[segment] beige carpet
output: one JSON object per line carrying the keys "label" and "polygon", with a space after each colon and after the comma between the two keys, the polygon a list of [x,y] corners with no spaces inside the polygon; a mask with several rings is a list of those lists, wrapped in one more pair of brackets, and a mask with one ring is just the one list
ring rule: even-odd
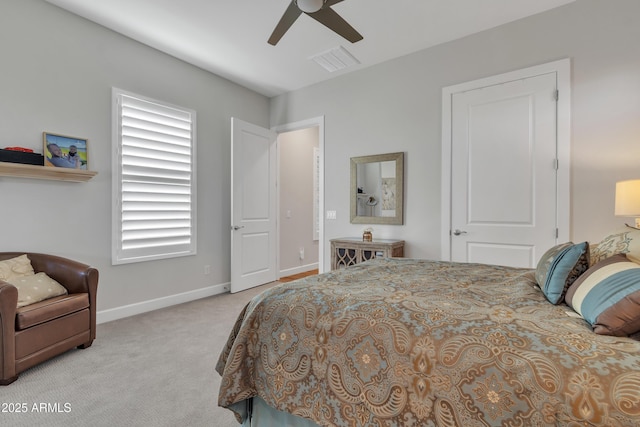
{"label": "beige carpet", "polygon": [[62,426],[197,426],[234,427],[238,426],[231,412],[216,406],[220,379],[214,368],[238,313],[251,298],[275,284],[270,284],[235,294],[224,294],[132,317],[98,325],[97,338],[92,346],[85,350],[72,350],[52,360],[26,371],[13,384],[0,388],[0,426]]}

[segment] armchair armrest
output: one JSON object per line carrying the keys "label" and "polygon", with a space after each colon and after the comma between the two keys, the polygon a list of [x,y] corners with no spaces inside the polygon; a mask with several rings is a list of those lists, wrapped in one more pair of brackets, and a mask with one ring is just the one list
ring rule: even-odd
{"label": "armchair armrest", "polygon": [[12,314],[13,312],[13,317],[8,317],[12,322],[16,321],[15,320],[15,314],[17,306],[18,294],[17,288],[11,284],[4,281],[0,279],[0,322],[4,322],[4,313]]}
{"label": "armchair armrest", "polygon": [[11,322],[15,321],[15,313],[17,305],[18,296],[18,292],[16,287],[11,284],[4,281],[0,279],[0,322],[4,322],[4,314],[11,310],[13,313],[13,318],[11,318]]}
{"label": "armchair armrest", "polygon": [[3,379],[9,379],[10,383],[15,375],[15,323],[18,294],[16,287],[4,281],[0,280],[0,384],[4,383]]}

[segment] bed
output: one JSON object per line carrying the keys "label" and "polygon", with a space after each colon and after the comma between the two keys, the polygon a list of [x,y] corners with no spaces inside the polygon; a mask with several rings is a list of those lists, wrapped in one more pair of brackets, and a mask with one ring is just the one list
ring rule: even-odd
{"label": "bed", "polygon": [[[218,404],[235,412],[237,420],[247,425],[260,425],[255,413],[272,412],[264,418],[288,416],[288,425],[353,426],[640,426],[640,341],[636,337],[595,334],[594,327],[562,299],[551,304],[546,287],[538,285],[537,270],[478,264],[463,264],[412,259],[377,259],[354,266],[275,286],[254,298],[240,314],[215,368],[222,377]],[[574,267],[562,272],[563,280],[575,273]],[[563,282],[562,298],[570,287]]]}

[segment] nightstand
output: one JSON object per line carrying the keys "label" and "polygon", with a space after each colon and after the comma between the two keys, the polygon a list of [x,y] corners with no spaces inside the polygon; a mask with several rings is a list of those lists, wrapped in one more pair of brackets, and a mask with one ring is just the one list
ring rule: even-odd
{"label": "nightstand", "polygon": [[331,270],[343,268],[379,257],[404,257],[404,240],[382,239],[375,239],[370,242],[362,241],[362,238],[340,238],[330,240],[331,244]]}

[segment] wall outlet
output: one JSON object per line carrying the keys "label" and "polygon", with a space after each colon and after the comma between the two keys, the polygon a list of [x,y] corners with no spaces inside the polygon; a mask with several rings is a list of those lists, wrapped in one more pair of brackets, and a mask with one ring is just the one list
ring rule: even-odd
{"label": "wall outlet", "polygon": [[211,272],[211,266],[209,265],[205,265],[204,268],[204,273],[205,275],[209,275]]}
{"label": "wall outlet", "polygon": [[300,247],[299,252],[299,256],[300,260],[303,260],[304,258],[304,247]]}

